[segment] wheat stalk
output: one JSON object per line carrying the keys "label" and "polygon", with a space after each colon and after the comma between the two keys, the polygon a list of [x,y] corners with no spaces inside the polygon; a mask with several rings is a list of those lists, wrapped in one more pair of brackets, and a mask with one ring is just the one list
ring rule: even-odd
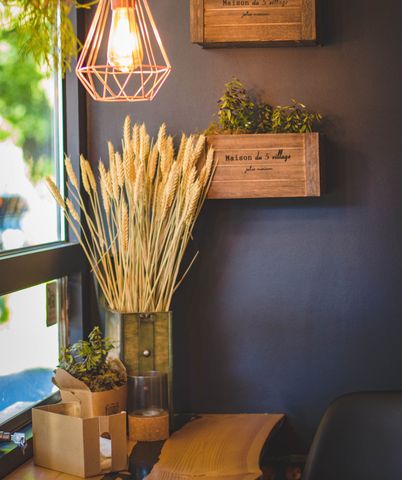
{"label": "wheat stalk", "polygon": [[[123,312],[138,312],[169,311],[173,295],[189,271],[198,254],[197,253],[179,278],[182,261],[196,221],[206,197],[215,169],[213,150],[209,150],[203,162],[206,138],[182,135],[177,156],[174,149],[173,138],[167,135],[165,123],[161,126],[155,144],[151,140],[144,125],[132,125],[129,116],[124,122],[121,154],[109,143],[109,168],[99,162],[99,188],[90,164],[83,156],[80,160],[81,179],[87,199],[81,197],[78,181],[70,160],[66,157],[66,169],[69,180],[67,190],[70,196],[64,200],[53,181],[47,178],[48,187],[65,214],[83,248],[109,308]],[[82,212],[80,217],[76,204]]]}

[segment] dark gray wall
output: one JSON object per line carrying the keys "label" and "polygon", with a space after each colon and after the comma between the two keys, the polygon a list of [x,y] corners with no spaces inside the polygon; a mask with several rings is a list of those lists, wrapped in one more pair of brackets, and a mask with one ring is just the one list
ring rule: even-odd
{"label": "dark gray wall", "polygon": [[327,177],[326,194],[320,199],[301,199],[208,202],[198,225],[195,246],[202,254],[175,300],[174,313],[175,396],[177,409],[187,411],[286,412],[306,439],[310,439],[328,402],[344,392],[371,389],[402,389],[402,211],[401,26],[402,3],[398,0],[322,0],[322,26],[324,47],[203,50],[189,41],[189,2],[185,0],[150,0],[151,5],[174,69],[164,88],[152,104],[99,104],[89,101],[88,118],[89,155],[93,162],[106,155],[106,139],[119,145],[122,121],[127,114],[146,124],[153,133],[164,120],[172,133],[200,131],[207,126],[226,81],[235,75],[274,103],[283,103],[294,97],[327,115],[325,147],[323,153]]}

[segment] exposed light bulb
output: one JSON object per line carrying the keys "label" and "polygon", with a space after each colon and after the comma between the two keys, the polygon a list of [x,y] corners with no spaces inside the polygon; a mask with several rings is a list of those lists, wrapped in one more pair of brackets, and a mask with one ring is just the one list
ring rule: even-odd
{"label": "exposed light bulb", "polygon": [[108,63],[112,66],[122,71],[127,71],[134,70],[141,66],[143,61],[144,56],[140,33],[136,19],[134,2],[129,0],[124,0],[116,1],[112,1],[112,20],[109,37],[107,54],[108,58]]}

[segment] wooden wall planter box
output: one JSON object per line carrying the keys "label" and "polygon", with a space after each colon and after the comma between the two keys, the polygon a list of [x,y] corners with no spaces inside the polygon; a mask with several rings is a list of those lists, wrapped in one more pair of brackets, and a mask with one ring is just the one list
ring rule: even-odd
{"label": "wooden wall planter box", "polygon": [[307,133],[305,134],[268,134],[226,135],[212,135],[207,137],[207,145],[214,148],[217,167],[208,196],[211,199],[262,198],[295,197],[311,197],[320,196],[319,133]]}
{"label": "wooden wall planter box", "polygon": [[317,43],[316,9],[316,0],[190,0],[191,41],[206,47],[241,46],[255,46],[311,44]]}

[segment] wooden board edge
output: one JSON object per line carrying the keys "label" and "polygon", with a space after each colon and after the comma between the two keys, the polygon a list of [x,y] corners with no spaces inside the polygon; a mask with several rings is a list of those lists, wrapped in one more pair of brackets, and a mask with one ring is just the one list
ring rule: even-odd
{"label": "wooden board edge", "polygon": [[317,23],[316,0],[302,0],[302,41],[310,41],[317,42]]}
{"label": "wooden board edge", "polygon": [[204,44],[204,0],[190,0],[190,24],[191,42],[195,43]]}
{"label": "wooden board edge", "polygon": [[305,143],[304,147],[306,164],[306,197],[317,197],[321,196],[320,160],[319,135],[318,133],[305,134]]}
{"label": "wooden board edge", "polygon": [[318,40],[314,39],[312,40],[306,39],[308,40],[288,40],[266,41],[243,41],[229,42],[227,41],[221,42],[196,41],[192,42],[201,46],[205,49],[230,48],[263,48],[268,47],[272,48],[287,47],[313,47],[318,45]]}
{"label": "wooden board edge", "polygon": [[262,199],[260,200],[267,199],[291,199],[304,198],[307,196],[301,193],[299,195],[297,194],[289,195],[288,193],[271,195],[268,194],[263,196],[260,194],[250,194],[246,195],[233,193],[232,195],[226,195],[224,196],[220,195],[208,194],[207,199],[216,201],[223,200],[255,200]]}

